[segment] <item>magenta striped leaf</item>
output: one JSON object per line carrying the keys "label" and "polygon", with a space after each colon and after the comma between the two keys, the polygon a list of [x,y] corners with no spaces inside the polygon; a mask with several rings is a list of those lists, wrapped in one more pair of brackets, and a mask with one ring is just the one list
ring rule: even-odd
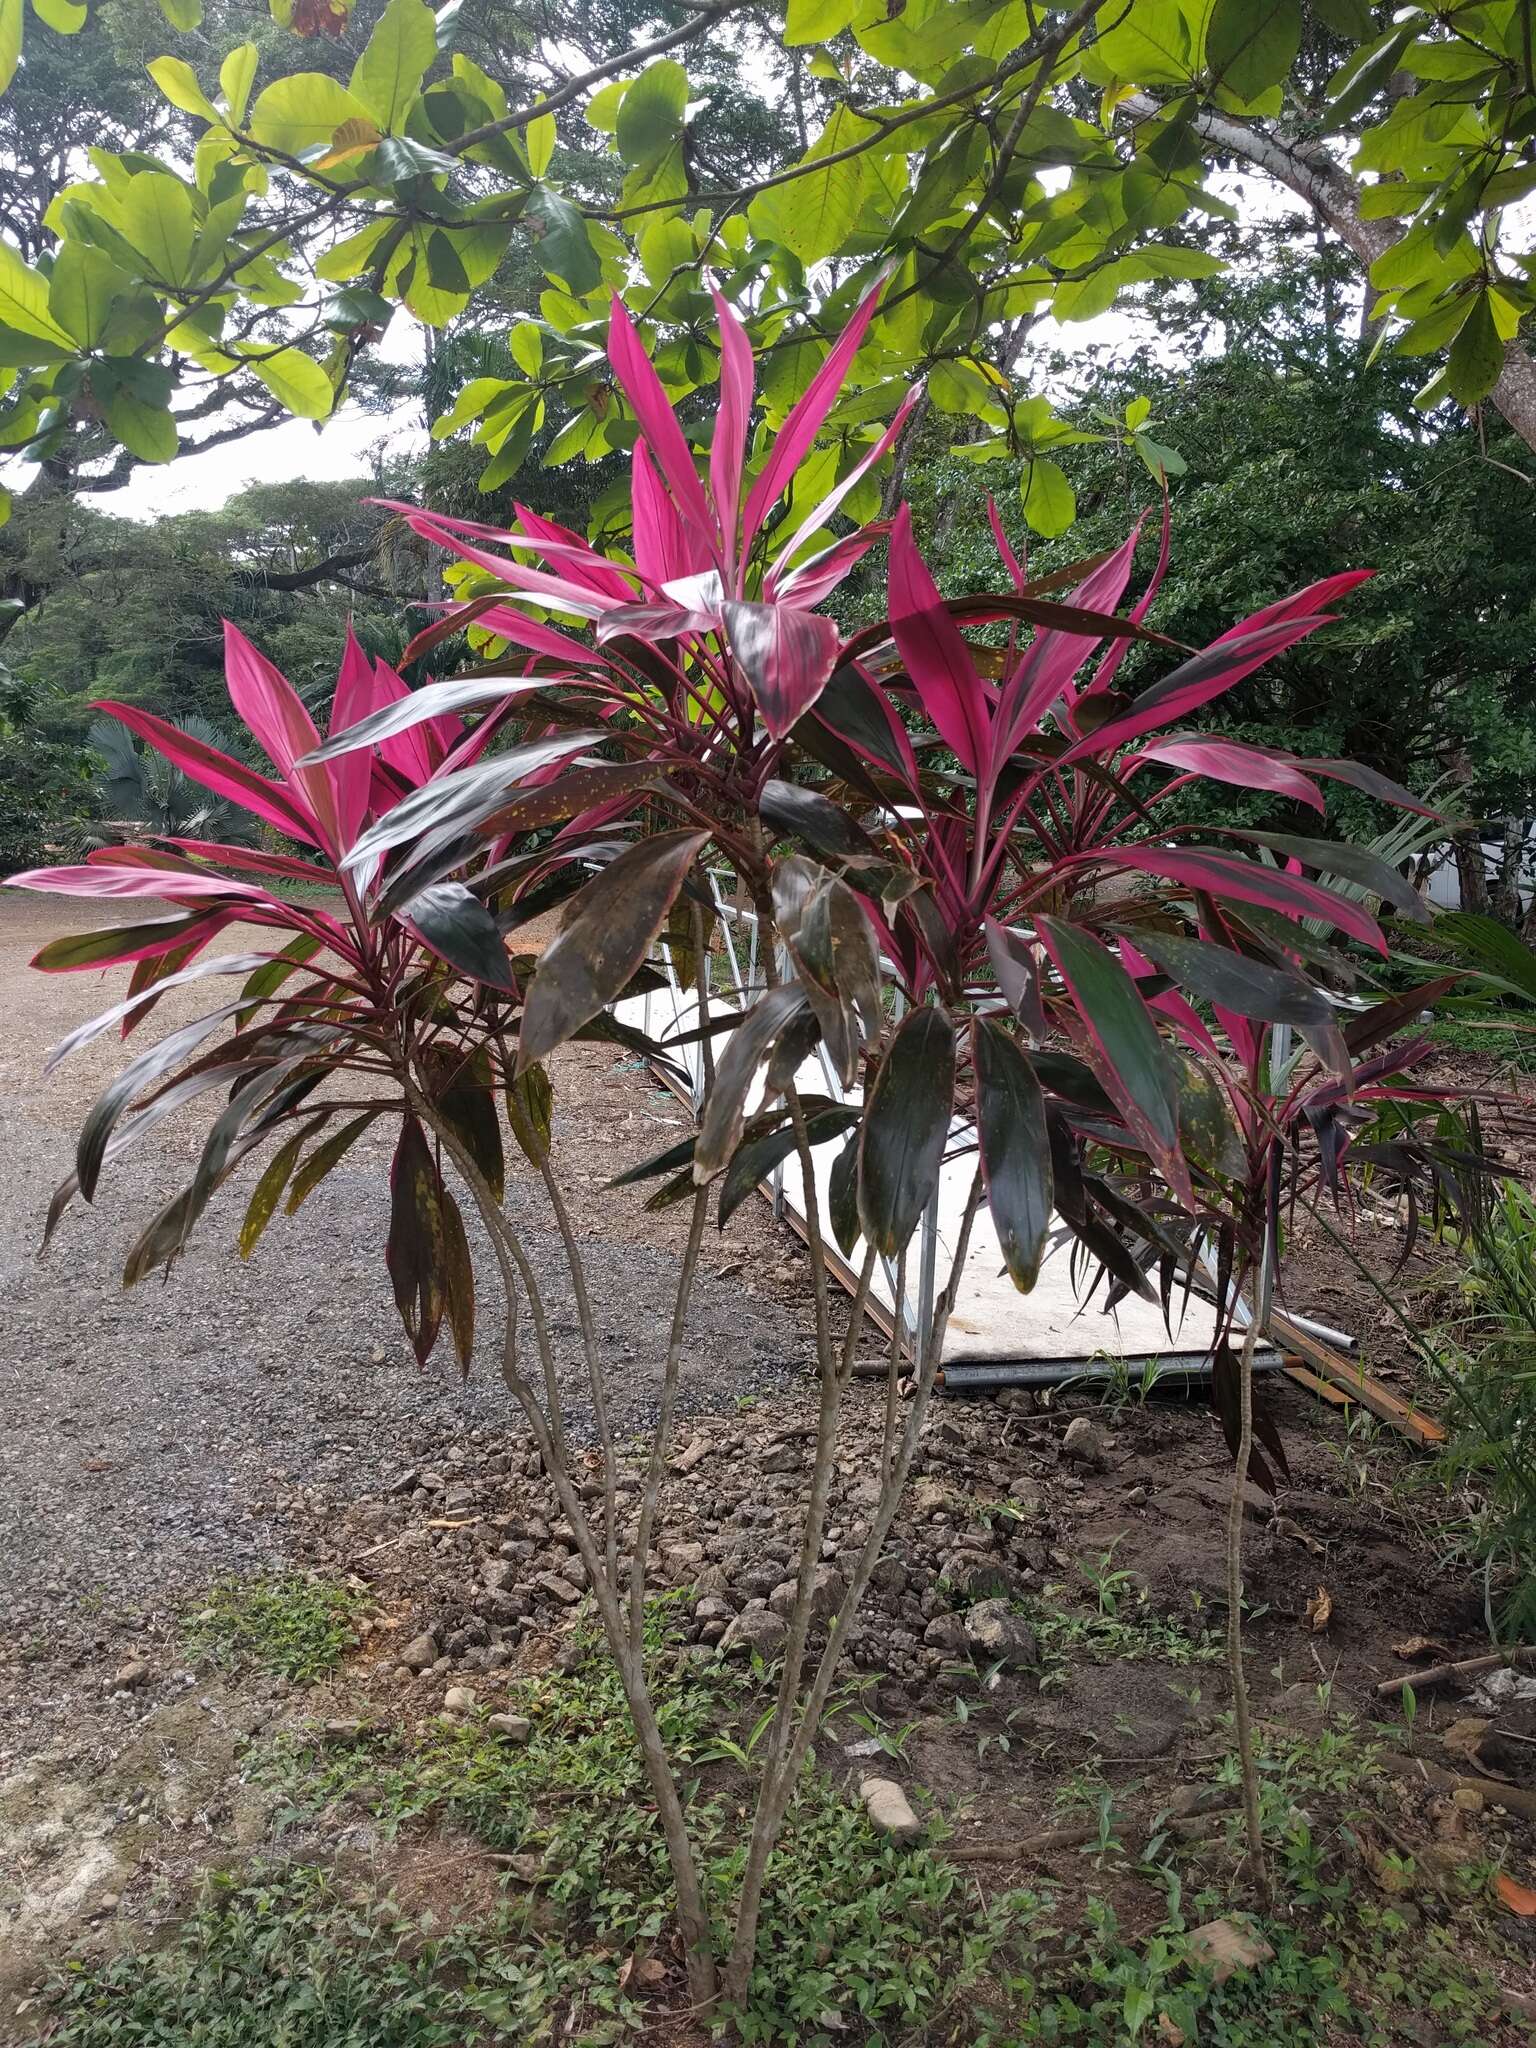
{"label": "magenta striped leaf", "polygon": [[300,768],[296,765],[319,746],[320,735],[293,686],[228,619],[224,623],[226,681],[232,705],[294,793],[314,817],[322,842],[334,856],[342,850],[336,791],[325,767]]}
{"label": "magenta striped leaf", "polygon": [[1151,874],[1217,898],[1254,903],[1292,919],[1321,918],[1385,956],[1387,951],[1378,923],[1357,904],[1325,886],[1239,856],[1205,848],[1169,849],[1143,842],[1133,846],[1100,848],[1082,859],[1117,868]]}
{"label": "magenta striped leaf", "polygon": [[664,483],[682,518],[709,545],[711,560],[718,560],[720,532],[698,476],[694,457],[671,404],[621,300],[615,295],[612,301],[608,339],[608,356],[614,375],[629,402]]}
{"label": "magenta striped leaf", "polygon": [[747,333],[717,289],[712,292],[721,343],[720,399],[710,457],[710,484],[727,566],[734,566],[737,550],[741,481],[744,472],[754,389],[754,370],[752,350]]}
{"label": "magenta striped leaf", "polygon": [[727,601],[721,611],[733,652],[750,685],[765,726],[775,739],[782,739],[821,695],[836,665],[840,637],[834,620],[786,605]]}
{"label": "magenta striped leaf", "polygon": [[767,462],[748,494],[743,521],[743,547],[748,549],[814,442],[843,385],[849,369],[876,310],[884,284],[883,278],[864,298],[806,390],[773,438]]}
{"label": "magenta striped leaf", "polygon": [[1326,808],[1318,785],[1294,767],[1292,757],[1244,742],[1211,736],[1191,735],[1157,742],[1120,764],[1120,772],[1127,775],[1141,764],[1151,762],[1182,769],[1192,774],[1242,787],[1288,796],[1321,812]]}
{"label": "magenta striped leaf", "polygon": [[912,537],[910,508],[904,505],[898,513],[891,539],[889,581],[892,632],[919,701],[945,743],[974,775],[982,776],[989,756],[991,707],[966,641],[946,607]]}

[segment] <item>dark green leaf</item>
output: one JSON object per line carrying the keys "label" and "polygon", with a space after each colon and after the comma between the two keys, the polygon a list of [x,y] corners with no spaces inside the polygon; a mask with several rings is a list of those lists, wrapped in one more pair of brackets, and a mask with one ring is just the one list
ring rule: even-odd
{"label": "dark green leaf", "polygon": [[989,1205],[1006,1266],[1015,1286],[1026,1293],[1034,1287],[1048,1234],[1052,1210],[1052,1172],[1043,1093],[1028,1060],[1002,1028],[992,1021],[978,1020],[973,1025],[973,1049],[977,1086],[977,1123],[981,1158]]}
{"label": "dark green leaf", "polygon": [[894,1036],[874,1079],[861,1127],[858,1186],[858,1207],[863,1237],[881,1253],[894,1258],[907,1243],[937,1189],[952,1114],[955,1067],[954,1029],[946,1012],[936,1005],[911,1010]]}
{"label": "dark green leaf", "polygon": [[471,979],[514,994],[516,987],[499,927],[489,910],[463,883],[442,880],[415,894],[396,914],[414,929],[434,952]]}
{"label": "dark green leaf", "polygon": [[807,1007],[807,995],[799,982],[769,990],[748,1010],[724,1049],[704,1108],[694,1158],[694,1172],[701,1183],[726,1166],[741,1137],[746,1098],[759,1068],[781,1035]]}
{"label": "dark green leaf", "polygon": [[1333,1012],[1327,998],[1295,972],[1267,965],[1219,945],[1139,925],[1127,934],[1137,949],[1179,984],[1204,999],[1244,1017],[1299,1026],[1328,1022]]}
{"label": "dark green leaf", "polygon": [[456,1355],[462,1371],[467,1374],[472,1360],[475,1316],[475,1289],[472,1257],[460,1208],[451,1192],[444,1186],[440,1191],[443,1238],[443,1276],[445,1308]]}
{"label": "dark green leaf", "polygon": [[525,215],[537,241],[539,261],[547,273],[563,281],[574,296],[582,297],[601,283],[601,267],[580,211],[569,199],[545,186],[538,186],[529,195]]}
{"label": "dark green leaf", "polygon": [[541,1059],[615,999],[643,962],[708,835],[697,831],[672,831],[657,835],[629,849],[586,885],[572,903],[565,925],[543,954],[527,996],[518,1055],[519,1070]]}
{"label": "dark green leaf", "polygon": [[775,778],[764,786],[759,802],[760,817],[776,832],[797,835],[822,854],[835,858],[859,855],[878,855],[878,850],[866,831],[841,807],[819,792]]}
{"label": "dark green leaf", "polygon": [[391,1209],[385,1256],[397,1306],[419,1363],[424,1364],[436,1341],[445,1305],[445,1243],[441,1181],[419,1121],[410,1116],[404,1120],[391,1169]]}
{"label": "dark green leaf", "polygon": [[1285,79],[1300,47],[1303,22],[1302,0],[1214,0],[1207,32],[1207,60],[1214,77],[1240,100],[1251,101]]}
{"label": "dark green leaf", "polygon": [[860,1235],[858,1204],[858,1167],[859,1135],[856,1127],[851,1133],[830,1170],[828,1194],[828,1216],[836,1243],[844,1258],[851,1259]]}
{"label": "dark green leaf", "polygon": [[1429,913],[1417,889],[1387,861],[1365,848],[1344,842],[1257,830],[1237,830],[1231,835],[1301,861],[1306,867],[1352,880],[1408,916],[1420,922],[1429,922]]}
{"label": "dark green leaf", "polygon": [[552,1132],[553,1090],[544,1066],[535,1064],[519,1072],[507,1088],[506,1099],[508,1120],[519,1147],[532,1164],[538,1165],[548,1156]]}
{"label": "dark green leaf", "polygon": [[[718,1201],[717,1223],[721,1229],[742,1202],[796,1150],[795,1132],[791,1123],[781,1123],[779,1127],[758,1136],[748,1136],[733,1155],[722,1181]],[[860,1112],[856,1106],[837,1104],[805,1118],[807,1138],[813,1148],[840,1136],[857,1122]]]}

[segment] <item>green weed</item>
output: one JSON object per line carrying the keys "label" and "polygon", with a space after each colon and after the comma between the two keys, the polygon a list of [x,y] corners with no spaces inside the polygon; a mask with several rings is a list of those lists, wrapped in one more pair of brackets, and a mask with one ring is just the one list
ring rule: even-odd
{"label": "green weed", "polygon": [[183,1631],[188,1653],[192,1659],[221,1667],[252,1665],[280,1677],[308,1683],[334,1666],[357,1641],[355,1624],[364,1604],[364,1594],[348,1586],[298,1572],[247,1580],[231,1577],[218,1581]]}

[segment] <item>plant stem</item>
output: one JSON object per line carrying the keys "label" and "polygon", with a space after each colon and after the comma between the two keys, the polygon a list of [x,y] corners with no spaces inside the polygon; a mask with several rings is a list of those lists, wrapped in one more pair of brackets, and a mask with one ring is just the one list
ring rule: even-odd
{"label": "plant stem", "polygon": [[658,1417],[647,1467],[641,1507],[630,1560],[630,1640],[638,1656],[643,1637],[645,1571],[655,1516],[671,1440],[681,1362],[682,1343],[706,1217],[709,1191],[707,1185],[696,1189],[693,1199],[689,1233],[679,1277],[665,1363]]}
{"label": "plant stem", "polygon": [[[505,1304],[502,1376],[525,1416],[588,1575],[606,1639],[620,1677],[642,1761],[657,1806],[677,1896],[678,1923],[685,1950],[690,1997],[695,2007],[704,2012],[715,2004],[719,1989],[709,1917],[688,1832],[682,1799],[666,1750],[645,1674],[642,1647],[632,1643],[615,1581],[607,1575],[605,1559],[571,1478],[558,1419],[558,1394],[547,1322],[535,1278],[522,1244],[480,1169],[450,1125],[407,1074],[405,1089],[418,1115],[433,1129],[475,1202],[489,1236],[503,1282]],[[516,1301],[519,1279],[528,1295],[549,1399],[557,1405],[547,1419],[532,1388],[516,1364]]]}
{"label": "plant stem", "polygon": [[[1253,1361],[1261,1324],[1267,1318],[1266,1289],[1261,1279],[1238,1362],[1240,1417],[1239,1439],[1231,1486],[1226,1536],[1227,1622],[1227,1655],[1234,1710],[1234,1730],[1241,1773],[1249,1868],[1266,1911],[1272,1907],[1272,1891],[1262,1831],[1259,1788],[1243,1654],[1243,1593],[1242,1548],[1246,1490],[1253,1445]],[[1264,1263],[1268,1268],[1270,1243],[1266,1237]]]}

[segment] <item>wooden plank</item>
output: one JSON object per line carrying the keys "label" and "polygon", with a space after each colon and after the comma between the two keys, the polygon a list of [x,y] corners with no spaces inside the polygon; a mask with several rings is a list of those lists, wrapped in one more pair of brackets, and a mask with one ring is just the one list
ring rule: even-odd
{"label": "wooden plank", "polygon": [[1278,1310],[1271,1315],[1270,1334],[1287,1349],[1295,1353],[1310,1372],[1423,1447],[1442,1445],[1448,1438],[1444,1426],[1412,1405],[1365,1371],[1360,1364],[1343,1356],[1330,1346],[1296,1327]]}

